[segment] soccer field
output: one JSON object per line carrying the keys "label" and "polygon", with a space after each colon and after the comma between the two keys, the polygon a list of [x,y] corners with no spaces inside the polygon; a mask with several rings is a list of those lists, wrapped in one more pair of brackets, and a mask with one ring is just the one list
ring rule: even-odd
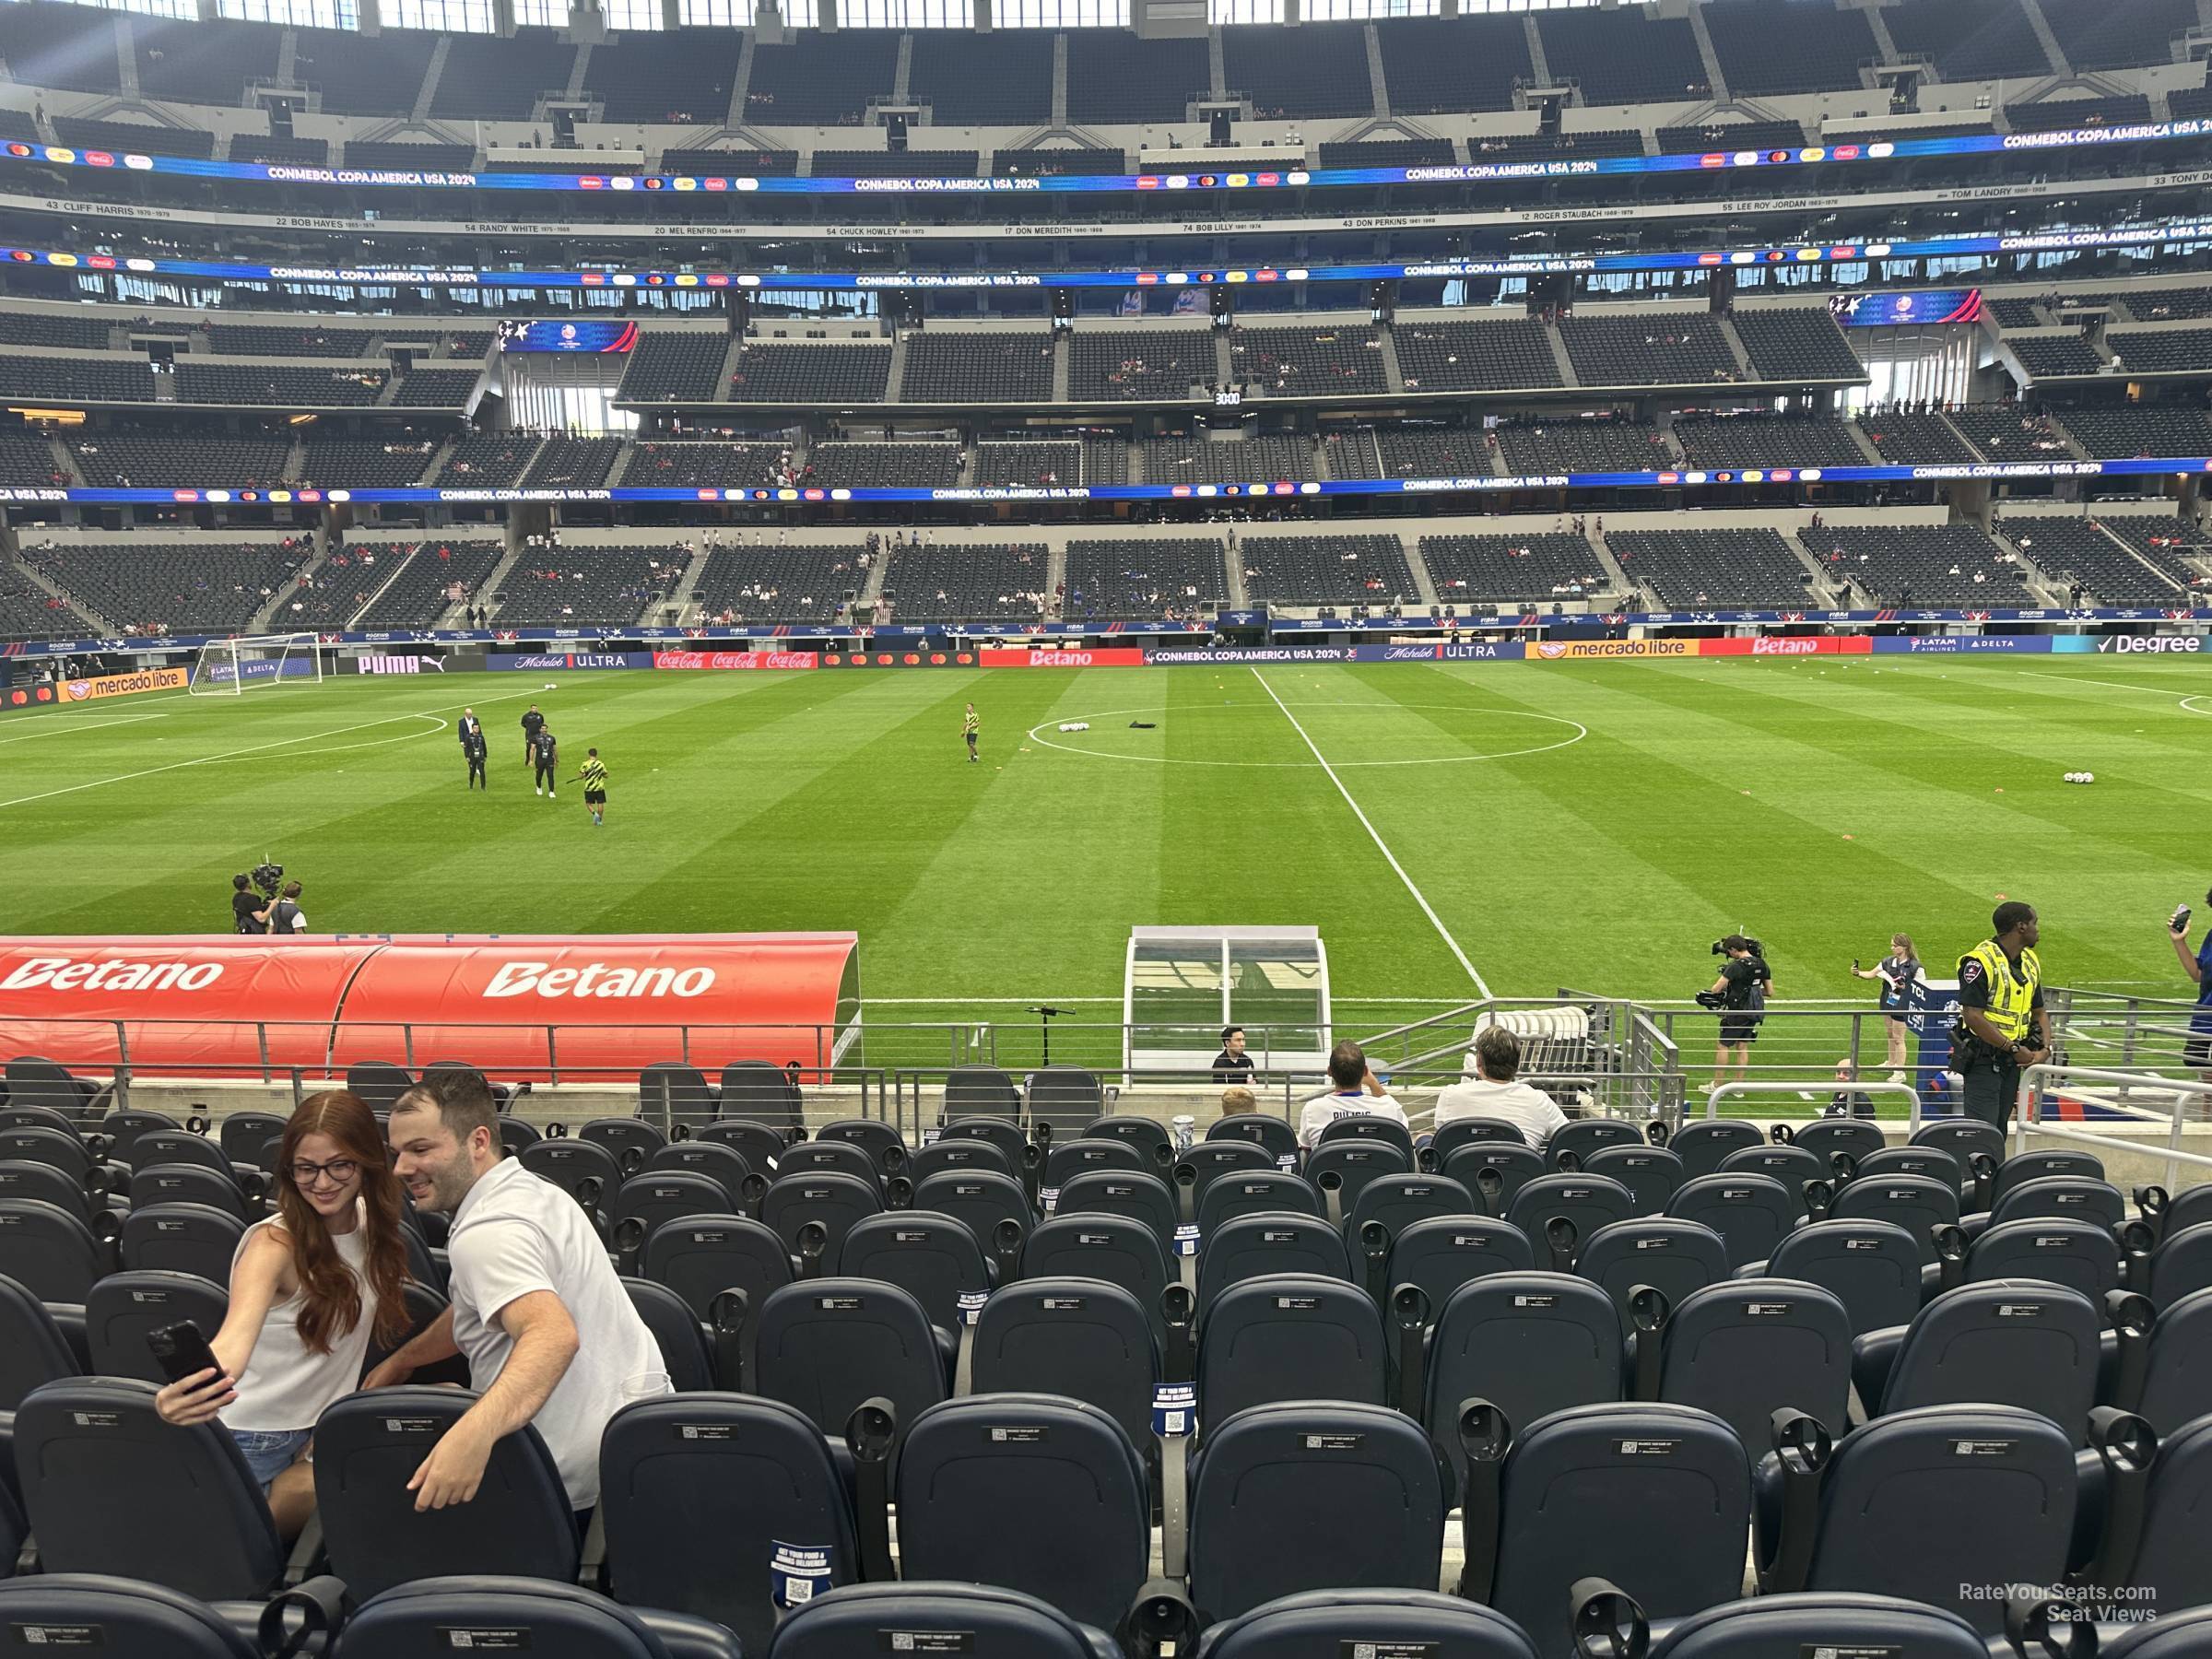
{"label": "soccer field", "polygon": [[[1135,924],[1315,924],[1351,1025],[1381,1025],[1418,1000],[1579,989],[1680,997],[1712,981],[1711,939],[1739,925],[1767,940],[1781,997],[1866,996],[1847,968],[1908,930],[1936,971],[1983,935],[1996,895],[2028,898],[2042,911],[2045,969],[2053,982],[2184,994],[2160,922],[2177,900],[2201,901],[2212,867],[2203,839],[2212,688],[2194,659],[2098,659],[1831,660],[757,674],[572,674],[352,679],[214,697],[156,696],[22,715],[0,724],[0,927],[11,933],[227,931],[230,876],[271,856],[304,881],[309,921],[320,932],[856,929],[872,1018],[949,1018],[937,1005],[1118,997],[1127,930]],[[613,776],[608,826],[594,830],[573,784],[553,802],[533,796],[517,719],[535,700],[560,738],[564,779],[596,743]],[[491,737],[491,791],[469,794],[452,722],[472,701]],[[981,712],[982,763],[967,764],[959,730],[967,699]]]}

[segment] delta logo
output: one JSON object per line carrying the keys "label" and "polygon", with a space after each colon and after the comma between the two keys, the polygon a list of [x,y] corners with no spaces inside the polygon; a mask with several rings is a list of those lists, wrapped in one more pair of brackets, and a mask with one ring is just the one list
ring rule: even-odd
{"label": "delta logo", "polygon": [[1187,175],[1170,175],[1165,180],[1166,188],[1171,191],[1186,189],[1190,186],[1191,181]]}
{"label": "delta logo", "polygon": [[760,186],[758,178],[744,177],[733,180],[733,187],[740,192],[757,192]]}
{"label": "delta logo", "polygon": [[90,165],[96,167],[109,168],[116,165],[116,158],[111,153],[100,150],[87,151],[85,159]]}
{"label": "delta logo", "polygon": [[154,164],[152,158],[144,154],[126,153],[124,159],[124,164],[126,169],[139,171],[152,171]]}
{"label": "delta logo", "polygon": [[1733,159],[1735,166],[1748,167],[1758,165],[1760,159],[1759,152],[1747,150],[1734,153]]}
{"label": "delta logo", "polygon": [[618,191],[634,191],[638,182],[634,176],[616,176],[610,178],[608,182],[609,187]]}
{"label": "delta logo", "polygon": [[1292,171],[1286,175],[1286,182],[1292,186],[1302,186],[1310,182],[1312,175],[1308,171]]}

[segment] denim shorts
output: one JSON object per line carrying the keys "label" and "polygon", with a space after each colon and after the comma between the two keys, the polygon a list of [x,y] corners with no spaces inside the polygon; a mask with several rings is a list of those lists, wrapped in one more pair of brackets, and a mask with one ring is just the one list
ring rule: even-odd
{"label": "denim shorts", "polygon": [[276,1431],[230,1430],[235,1441],[256,1482],[265,1492],[275,1478],[296,1461],[312,1438],[312,1429]]}

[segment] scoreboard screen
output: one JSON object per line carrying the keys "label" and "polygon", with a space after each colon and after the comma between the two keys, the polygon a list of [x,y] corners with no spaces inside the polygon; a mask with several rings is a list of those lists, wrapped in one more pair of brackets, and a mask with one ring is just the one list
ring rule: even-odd
{"label": "scoreboard screen", "polygon": [[1983,296],[1979,288],[1948,289],[1900,292],[1878,291],[1838,296],[1830,302],[1840,324],[1848,327],[1867,327],[1971,323],[1980,320],[1983,312]]}
{"label": "scoreboard screen", "polygon": [[500,346],[502,352],[628,352],[634,347],[638,326],[631,322],[590,320],[586,321],[506,321],[499,326]]}

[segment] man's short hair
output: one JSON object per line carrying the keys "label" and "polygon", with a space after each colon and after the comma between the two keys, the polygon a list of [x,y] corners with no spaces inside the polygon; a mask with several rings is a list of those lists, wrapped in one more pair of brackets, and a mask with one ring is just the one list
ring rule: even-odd
{"label": "man's short hair", "polygon": [[1249,1113],[1256,1110],[1256,1098],[1253,1090],[1240,1086],[1233,1086],[1224,1089],[1220,1102],[1221,1112],[1225,1115]]}
{"label": "man's short hair", "polygon": [[2014,900],[1998,905],[1993,912],[1992,918],[1993,936],[2002,936],[2034,918],[2035,912],[2033,907],[2026,902]]}
{"label": "man's short hair", "polygon": [[234,890],[244,891],[249,888],[249,877],[244,874],[234,875],[233,881]]}
{"label": "man's short hair", "polygon": [[297,900],[302,893],[302,885],[298,879],[286,882],[281,889],[281,897]]}
{"label": "man's short hair", "polygon": [[1724,950],[1730,952],[1740,951],[1748,951],[1753,947],[1748,937],[1740,934],[1730,934],[1721,941]]}
{"label": "man's short hair", "polygon": [[1340,1090],[1347,1091],[1360,1088],[1367,1072],[1368,1064],[1363,1051],[1359,1044],[1347,1040],[1337,1043],[1329,1054],[1328,1074]]}
{"label": "man's short hair", "polygon": [[1219,1038],[1224,1049],[1232,1036],[1241,1032],[1245,1029],[1241,1026],[1232,1024],[1223,1028]]}
{"label": "man's short hair", "polygon": [[491,1088],[481,1072],[466,1067],[441,1067],[405,1092],[394,1101],[394,1112],[429,1107],[437,1110],[442,1124],[453,1132],[457,1140],[465,1142],[478,1126],[489,1130],[494,1156],[503,1152],[496,1103]]}
{"label": "man's short hair", "polygon": [[1504,1026],[1491,1025],[1478,1034],[1474,1046],[1474,1051],[1481,1075],[1490,1080],[1501,1082],[1512,1081],[1516,1077],[1522,1051],[1517,1037]]}

